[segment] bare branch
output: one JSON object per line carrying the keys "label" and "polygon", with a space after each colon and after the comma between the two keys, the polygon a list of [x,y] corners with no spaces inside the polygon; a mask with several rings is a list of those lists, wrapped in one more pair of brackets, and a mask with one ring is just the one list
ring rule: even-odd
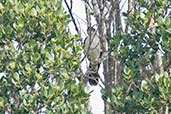
{"label": "bare branch", "polygon": [[120,12],[120,7],[119,9],[120,1],[119,0],[115,0],[116,2],[116,16],[115,14],[116,21],[115,19],[116,23],[116,30],[117,32],[121,32],[122,30],[122,26]]}
{"label": "bare branch", "polygon": [[[66,5],[70,15],[71,15],[72,21],[75,27],[75,29],[79,35],[80,34],[80,32],[77,26],[76,21],[75,21],[75,18],[73,17],[73,13],[72,13],[72,6],[69,7],[69,6],[66,0],[63,1],[64,1]],[[69,1],[72,2],[72,0]],[[73,4],[71,3],[71,5]],[[71,8],[70,8],[71,7]]]}
{"label": "bare branch", "polygon": [[73,0],[70,0],[70,8],[72,12]]}
{"label": "bare branch", "polygon": [[93,9],[94,11],[94,15],[96,18],[97,24],[99,21],[99,15],[98,11],[97,2],[94,0],[92,0]]}
{"label": "bare branch", "polygon": [[86,0],[85,5],[86,16],[87,24],[87,28],[90,27],[91,27],[91,22],[90,11],[89,6],[90,8],[88,0]]}
{"label": "bare branch", "polygon": [[75,16],[79,19],[86,25],[87,25],[87,22],[76,14],[74,13],[73,12],[74,16]]}
{"label": "bare branch", "polygon": [[168,109],[169,111],[169,107],[167,106],[166,105],[165,114],[169,114]]}

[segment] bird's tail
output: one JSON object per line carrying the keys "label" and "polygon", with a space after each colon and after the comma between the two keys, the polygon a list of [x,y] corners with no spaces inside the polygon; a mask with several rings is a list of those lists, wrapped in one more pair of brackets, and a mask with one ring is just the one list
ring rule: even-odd
{"label": "bird's tail", "polygon": [[93,86],[96,86],[98,84],[100,76],[98,72],[98,71],[100,64],[94,65],[94,66],[90,64],[89,67],[90,71],[89,76],[89,84]]}

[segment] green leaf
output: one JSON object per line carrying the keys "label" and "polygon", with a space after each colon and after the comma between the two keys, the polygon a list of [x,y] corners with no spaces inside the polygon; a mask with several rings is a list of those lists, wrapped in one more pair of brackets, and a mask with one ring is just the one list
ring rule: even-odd
{"label": "green leaf", "polygon": [[46,56],[48,59],[52,59],[53,58],[51,54],[48,52],[46,52]]}
{"label": "green leaf", "polygon": [[82,50],[81,46],[76,46],[77,51],[78,51]]}
{"label": "green leaf", "polygon": [[9,65],[11,69],[14,69],[16,65],[16,63],[14,61],[9,64]]}
{"label": "green leaf", "polygon": [[124,68],[124,73],[129,76],[130,74],[131,76],[131,70],[127,68]]}
{"label": "green leaf", "polygon": [[162,93],[163,93],[163,89],[160,85],[159,87],[159,92]]}
{"label": "green leaf", "polygon": [[145,80],[144,79],[141,83],[141,89],[144,90],[144,89],[147,90],[148,88],[147,81]]}
{"label": "green leaf", "polygon": [[168,78],[164,78],[163,81],[164,79],[164,86],[167,87],[168,87],[169,82]]}
{"label": "green leaf", "polygon": [[32,39],[30,42],[30,44],[31,48],[35,47],[37,45],[36,40]]}
{"label": "green leaf", "polygon": [[169,26],[171,23],[171,18],[166,17],[168,18],[165,19],[165,24]]}
{"label": "green leaf", "polygon": [[37,16],[37,11],[34,7],[31,11],[32,16]]}
{"label": "green leaf", "polygon": [[162,38],[163,42],[168,42],[168,37],[163,36]]}
{"label": "green leaf", "polygon": [[87,110],[88,109],[85,108],[81,109],[81,114],[87,114]]}
{"label": "green leaf", "polygon": [[6,33],[4,29],[4,26],[2,25],[0,25],[0,32],[1,32],[6,35]]}
{"label": "green leaf", "polygon": [[16,80],[15,82],[14,78],[11,78],[11,82],[16,85]]}
{"label": "green leaf", "polygon": [[52,87],[50,90],[49,88],[49,92],[50,96],[52,93],[53,95],[55,91]]}
{"label": "green leaf", "polygon": [[67,74],[67,70],[66,69],[62,69],[61,73],[63,76]]}
{"label": "green leaf", "polygon": [[29,103],[33,102],[33,96],[30,94],[27,95],[27,100]]}
{"label": "green leaf", "polygon": [[36,73],[36,77],[39,81],[40,80],[43,78],[41,74],[40,76],[39,72],[37,75]]}
{"label": "green leaf", "polygon": [[24,13],[24,6],[21,4],[19,4],[18,7],[17,7],[20,14]]}
{"label": "green leaf", "polygon": [[18,23],[18,27],[22,28],[23,26],[24,28],[24,20],[22,19],[20,19],[16,22]]}
{"label": "green leaf", "polygon": [[56,89],[53,88],[49,89],[48,94],[48,98],[50,99],[54,96],[55,90]]}
{"label": "green leaf", "polygon": [[33,57],[35,62],[37,62],[41,57],[39,53],[37,52],[36,52]]}
{"label": "green leaf", "polygon": [[164,72],[163,76],[166,78],[168,78],[169,77],[168,72]]}
{"label": "green leaf", "polygon": [[121,88],[119,84],[117,84],[116,83],[115,88],[118,94],[121,90]]}
{"label": "green leaf", "polygon": [[111,96],[111,101],[112,101],[117,105],[119,105],[119,103],[116,96],[114,95]]}
{"label": "green leaf", "polygon": [[61,90],[62,89],[64,88],[64,82],[62,81],[60,81],[59,85]]}
{"label": "green leaf", "polygon": [[155,102],[155,98],[152,98],[151,100],[151,104],[153,104]]}
{"label": "green leaf", "polygon": [[106,92],[105,91],[105,89],[101,89],[101,93],[103,96]]}
{"label": "green leaf", "polygon": [[30,70],[30,64],[27,63],[25,66],[25,68],[27,71]]}
{"label": "green leaf", "polygon": [[0,107],[3,107],[4,105],[4,101],[3,97],[0,97]]}
{"label": "green leaf", "polygon": [[163,24],[164,20],[163,22],[163,17],[161,16],[159,17],[158,17],[157,21],[159,25]]}
{"label": "green leaf", "polygon": [[16,72],[13,74],[14,79],[18,81],[20,80],[19,74]]}
{"label": "green leaf", "polygon": [[12,29],[10,25],[7,25],[6,30],[6,31],[9,35],[10,33],[11,35]]}
{"label": "green leaf", "polygon": [[28,4],[33,5],[34,5],[35,1],[36,0],[29,0],[28,3]]}
{"label": "green leaf", "polygon": [[128,13],[124,12],[123,13],[122,15],[126,17],[128,16]]}

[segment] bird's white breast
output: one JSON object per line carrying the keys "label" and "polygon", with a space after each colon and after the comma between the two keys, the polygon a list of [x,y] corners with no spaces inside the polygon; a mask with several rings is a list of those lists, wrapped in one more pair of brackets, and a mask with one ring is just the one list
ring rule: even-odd
{"label": "bird's white breast", "polygon": [[97,62],[100,56],[101,50],[101,43],[99,37],[96,35],[90,37],[89,36],[86,38],[85,43],[85,54],[87,54],[87,55],[91,61],[92,62]]}

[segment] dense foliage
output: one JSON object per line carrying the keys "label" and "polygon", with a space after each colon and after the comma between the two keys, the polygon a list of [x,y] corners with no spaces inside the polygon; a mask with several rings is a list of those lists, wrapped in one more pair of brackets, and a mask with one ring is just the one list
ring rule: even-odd
{"label": "dense foliage", "polygon": [[[0,113],[6,112],[10,114],[37,113],[76,114],[74,113],[83,114],[88,113],[86,106],[89,95],[84,91],[85,85],[81,82],[76,82],[76,72],[80,66],[80,52],[82,48],[76,43],[80,40],[77,35],[73,36],[67,26],[70,21],[69,16],[64,12],[61,0],[2,0],[0,3]],[[158,113],[162,114],[167,112],[171,112],[171,39],[171,21],[169,12],[170,2],[169,0],[136,0],[132,12],[124,13],[126,19],[126,23],[129,27],[128,32],[117,33],[110,41],[111,46],[113,47],[112,52],[113,56],[119,63],[123,69],[121,74],[122,78],[121,82],[117,84],[109,90],[102,89],[102,99],[111,106],[109,112],[114,113],[118,112],[135,113]],[[162,71],[158,71],[158,63],[160,63]],[[161,58],[158,58],[158,53]]]}
{"label": "dense foliage", "polygon": [[[162,114],[167,112],[171,112],[171,65],[171,30],[170,32],[171,24],[171,20],[169,14],[170,1],[166,0],[155,0],[151,2],[147,0],[137,0],[136,2],[137,6],[135,6],[131,15],[124,13],[127,18],[126,23],[129,27],[128,33],[119,33],[114,36],[113,40],[110,41],[113,46],[113,54],[116,59],[119,60],[123,67],[122,75],[123,79],[122,84],[118,84],[113,87],[110,91],[102,91],[103,97],[106,101],[110,104],[111,108],[110,112],[117,112],[136,113],[136,112],[157,114],[158,113]],[[164,70],[160,75],[155,67],[157,62],[161,63]],[[158,60],[156,54],[161,54],[161,61],[156,61]],[[155,22],[153,24],[151,19]]]}
{"label": "dense foliage", "polygon": [[87,109],[81,104],[86,104],[89,95],[84,91],[84,84],[75,82],[75,72],[79,66],[80,60],[80,56],[79,52],[81,48],[77,43],[79,36],[73,36],[68,29],[67,26],[69,22],[69,16],[64,13],[61,1],[59,0],[2,0],[0,3],[0,75],[0,113],[8,112],[12,114],[16,113],[17,114],[34,113],[34,114],[42,112],[51,113],[62,114],[66,113],[71,114],[78,113],[82,114],[87,113]]}

